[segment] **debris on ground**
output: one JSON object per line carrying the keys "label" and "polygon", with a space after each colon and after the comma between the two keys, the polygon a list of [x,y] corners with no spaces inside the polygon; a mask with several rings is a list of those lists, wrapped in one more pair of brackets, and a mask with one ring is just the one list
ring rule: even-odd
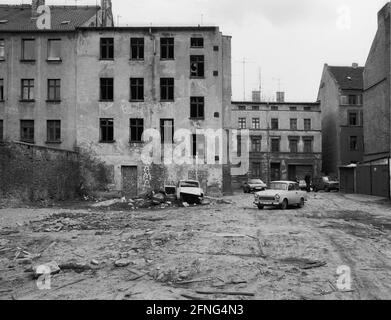
{"label": "debris on ground", "polygon": [[59,273],[61,270],[58,264],[54,261],[51,262],[39,265],[35,265],[32,269],[34,278],[38,278],[43,275],[53,275]]}
{"label": "debris on ground", "polygon": [[132,262],[131,260],[127,259],[120,259],[116,261],[115,261],[114,265],[116,266],[114,267],[121,268],[126,267],[130,265]]}
{"label": "debris on ground", "polygon": [[280,260],[282,263],[287,264],[297,265],[299,268],[304,270],[322,267],[326,265],[327,263],[324,261],[319,261],[306,259],[300,258],[286,258],[288,259],[284,259]]}

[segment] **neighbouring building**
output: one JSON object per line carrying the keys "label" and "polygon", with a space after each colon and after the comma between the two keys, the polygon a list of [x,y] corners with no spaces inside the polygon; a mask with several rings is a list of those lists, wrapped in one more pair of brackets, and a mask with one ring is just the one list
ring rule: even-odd
{"label": "neighbouring building", "polygon": [[354,63],[352,66],[330,66],[325,64],[321,80],[318,96],[318,101],[320,102],[322,119],[322,141],[323,163],[323,173],[327,175],[338,176],[339,167],[358,163],[363,160],[364,147],[363,134],[363,68]]}
{"label": "neighbouring building", "polygon": [[[229,167],[225,165],[228,157],[227,138],[215,139],[216,148],[211,148],[207,138],[230,126],[231,90],[231,37],[222,35],[218,27],[113,27],[111,1],[103,0],[100,6],[50,6],[51,18],[50,29],[38,29],[36,8],[45,1],[34,0],[32,5],[0,5],[0,138],[68,150],[86,150],[104,161],[112,172],[112,187],[123,191],[125,195],[133,196],[148,190],[174,184],[181,179],[199,179],[207,194],[219,194],[230,189]],[[175,140],[175,133],[181,129],[187,129],[190,133],[188,142],[190,146],[189,162],[182,165],[173,164],[173,149],[181,143]],[[140,158],[143,150],[150,145],[143,137],[150,128],[159,133],[158,148],[162,154],[157,163],[147,164]]]}
{"label": "neighbouring building", "polygon": [[[198,179],[207,194],[221,194],[223,190],[223,163],[227,162],[227,151],[219,152],[226,141],[221,141],[218,149],[209,148],[208,134],[203,134],[201,130],[222,130],[229,123],[231,94],[231,37],[223,36],[218,27],[140,27],[106,28],[80,28],[77,65],[78,110],[77,115],[77,147],[89,149],[112,167],[116,188],[122,188],[126,195],[134,195],[151,188],[162,188],[165,184],[174,185],[181,179]],[[162,163],[147,164],[140,159],[146,144],[142,133],[148,129],[154,129],[161,134],[158,143],[164,153],[161,158]],[[175,140],[174,134],[183,128],[190,131],[189,141],[191,146],[190,163],[178,165],[170,159],[173,153],[171,149],[178,147],[180,142]],[[213,163],[206,163],[207,158],[212,158]]]}
{"label": "neighbouring building", "polygon": [[322,160],[321,112],[319,103],[259,102],[232,102],[231,129],[238,131],[236,148],[230,152],[233,165],[231,170],[233,183],[237,189],[243,181],[249,178],[259,178],[266,182],[278,180],[289,180],[304,179],[306,175],[313,177],[319,176],[321,172]]}
{"label": "neighbouring building", "polygon": [[83,26],[103,26],[102,17],[106,21],[104,25],[112,25],[111,1],[102,0],[102,5],[108,8],[110,12],[105,12],[98,6],[50,6],[50,29],[38,29],[37,24],[37,7],[45,4],[45,0],[33,0],[31,5],[0,5],[0,139],[7,139],[68,150],[74,150],[77,145],[76,129],[77,91],[76,83],[77,71],[76,55],[79,35],[77,28]]}
{"label": "neighbouring building", "polygon": [[378,12],[378,29],[367,59],[364,72],[364,128],[365,146],[364,161],[357,169],[357,187],[359,193],[369,194],[388,197],[391,197],[391,121],[391,95],[390,84],[391,72],[390,61],[391,57],[390,46],[391,44],[390,3],[388,3]]}

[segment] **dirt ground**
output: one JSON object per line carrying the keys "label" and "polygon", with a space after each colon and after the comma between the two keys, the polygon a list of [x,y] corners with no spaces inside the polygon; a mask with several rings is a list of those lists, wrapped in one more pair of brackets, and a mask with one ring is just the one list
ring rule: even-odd
{"label": "dirt ground", "polygon": [[[292,208],[285,211],[274,209],[259,210],[252,205],[253,195],[239,193],[225,199],[233,202],[185,208],[173,208],[130,211],[107,211],[88,208],[84,204],[82,209],[40,208],[0,209],[0,299],[203,299],[391,299],[391,204],[369,197],[347,196],[336,193],[310,194],[304,209]],[[51,276],[51,290],[39,290],[32,276],[32,266],[44,264],[55,260],[62,272]],[[351,269],[352,285],[351,290],[340,290],[337,286],[338,266],[347,266]]]}

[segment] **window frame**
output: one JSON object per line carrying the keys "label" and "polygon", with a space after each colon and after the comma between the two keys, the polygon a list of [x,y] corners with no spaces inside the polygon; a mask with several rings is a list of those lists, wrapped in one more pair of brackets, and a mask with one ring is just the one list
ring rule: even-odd
{"label": "window frame", "polygon": [[[163,144],[167,143],[172,144],[174,143],[174,119],[170,118],[163,118],[165,119],[160,119],[160,125],[161,143]],[[172,141],[168,142],[169,141],[165,141],[164,130],[167,126],[167,128],[171,127],[172,129],[171,136],[172,134]],[[167,123],[168,123],[172,124],[169,126],[164,125]]]}
{"label": "window frame", "polygon": [[190,119],[199,120],[204,120],[205,118],[205,97],[197,96],[191,96],[190,99]]}
{"label": "window frame", "polygon": [[[313,147],[314,147],[313,143],[314,141],[313,137],[303,137],[303,153],[313,153],[314,151]],[[310,143],[309,145],[310,147],[308,150],[307,147],[308,145],[305,144]]]}
{"label": "window frame", "polygon": [[[349,110],[348,113],[348,126],[355,127],[359,126],[359,115],[358,111],[353,110]],[[355,118],[355,124],[352,124],[351,120],[352,120],[351,116],[353,115],[355,116],[354,120]]]}
{"label": "window frame", "polygon": [[[109,61],[114,60],[114,38],[112,37],[101,37],[100,40],[100,60],[107,60]],[[106,56],[103,55],[105,54]],[[111,44],[110,42],[111,40]]]}
{"label": "window frame", "polygon": [[[48,79],[47,84],[47,102],[60,102],[61,100],[61,79]],[[54,89],[54,94],[52,98],[51,95],[50,96],[51,89]],[[54,82],[54,85],[51,85],[51,82]],[[58,88],[58,93],[57,91]],[[58,85],[57,83],[58,81]]]}
{"label": "window frame", "polygon": [[[203,55],[190,55],[190,78],[193,79],[200,79],[205,78],[205,56]],[[196,71],[194,71],[192,70],[194,65],[196,66]]]}
{"label": "window frame", "polygon": [[[139,102],[144,101],[145,97],[144,94],[144,78],[130,78],[130,101]],[[135,90],[136,96],[137,97],[133,97],[133,90]]]}
{"label": "window frame", "polygon": [[[100,97],[99,101],[102,102],[113,102],[114,100],[114,78],[110,78],[102,77],[104,78],[100,78]],[[109,94],[110,92],[110,88],[111,86],[112,94],[112,98],[108,97],[104,98],[104,94],[110,96]],[[110,81],[111,79],[112,83],[107,84],[103,84],[104,81]]]}
{"label": "window frame", "polygon": [[247,119],[244,117],[239,117],[238,120],[238,128],[241,129],[247,129]]}
{"label": "window frame", "polygon": [[[349,136],[349,151],[354,152],[355,152],[359,151],[359,147],[358,136]],[[352,138],[356,139],[355,140],[355,148],[352,148],[352,143],[353,139]]]}
{"label": "window frame", "polygon": [[[299,138],[295,137],[290,137],[289,140],[289,152],[292,153],[298,153],[299,149],[298,151]],[[295,146],[293,149],[292,146]],[[293,143],[295,144],[292,144]]]}
{"label": "window frame", "polygon": [[[130,40],[130,60],[139,61],[144,61],[145,57],[145,41],[144,37],[131,37]],[[133,54],[133,49],[135,49],[136,53],[135,57]]]}
{"label": "window frame", "polygon": [[[23,38],[22,41],[22,49],[21,58],[21,62],[35,62],[36,60],[36,53],[35,42],[35,38]],[[25,57],[26,53],[25,43],[29,42],[33,43],[32,54],[32,59],[28,59]]]}
{"label": "window frame", "polygon": [[2,119],[0,119],[0,142],[3,142],[4,140],[4,120]]}
{"label": "window frame", "polygon": [[3,55],[0,54],[0,61],[5,61],[6,57],[6,45],[5,40],[4,38],[0,38],[0,53],[3,53],[1,54]]}
{"label": "window frame", "polygon": [[[24,120],[20,120],[20,140],[21,142],[30,143],[34,143],[35,135],[35,122],[34,120],[22,119]],[[24,137],[24,129],[27,129],[28,133],[28,138]],[[27,124],[30,124],[30,126],[23,126]]]}
{"label": "window frame", "polygon": [[299,130],[298,129],[298,119],[296,118],[290,118],[290,130],[295,131]]}
{"label": "window frame", "polygon": [[[312,131],[312,120],[313,119],[308,118],[304,119],[304,131]],[[309,121],[309,125],[308,127],[308,123]]]}
{"label": "window frame", "polygon": [[[61,39],[59,38],[54,38],[52,39],[48,39],[47,46],[47,61],[52,62],[58,62],[62,61],[61,54],[60,56],[61,50]],[[51,45],[54,42],[58,42],[59,44],[59,56],[57,57],[50,57]]]}
{"label": "window frame", "polygon": [[[202,37],[191,37],[190,40],[190,48],[198,49],[203,48],[204,48],[204,38]],[[201,41],[201,45],[196,45],[198,44],[194,42],[198,42],[196,41]]]}
{"label": "window frame", "polygon": [[4,97],[5,97],[4,92],[5,94],[4,79],[5,78],[0,78],[0,100],[1,102],[5,100]]}
{"label": "window frame", "polygon": [[47,139],[46,143],[61,143],[61,120],[47,120]]}
{"label": "window frame", "polygon": [[[281,138],[279,137],[271,137],[270,140],[270,152],[273,153],[280,153],[281,151]],[[277,141],[278,143],[278,148],[274,148],[276,145],[273,143]]]}
{"label": "window frame", "polygon": [[260,153],[262,150],[262,137],[260,136],[251,136],[251,152],[258,153]]}
{"label": "window frame", "polygon": [[[173,78],[160,78],[160,100],[163,102],[174,102],[175,100],[175,79]],[[167,96],[164,99],[163,94]],[[162,83],[165,82],[167,83]]]}
{"label": "window frame", "polygon": [[261,126],[260,128],[260,118],[258,117],[254,117],[256,118],[252,118],[252,129],[255,130],[260,130]]}
{"label": "window frame", "polygon": [[[113,143],[115,142],[114,135],[114,118],[100,118],[99,121],[99,134],[100,134],[99,138],[99,142],[102,143]],[[110,136],[110,129],[112,130],[111,134],[112,136],[112,140],[108,139]],[[104,135],[106,135],[107,139],[103,139]],[[102,131],[105,130],[105,133]]]}
{"label": "window frame", "polygon": [[[129,121],[129,142],[132,143],[143,143],[142,134],[143,136],[144,128],[144,119],[142,118],[130,118]],[[136,130],[135,131],[135,138],[132,133],[132,129]],[[134,122],[132,125],[132,121]],[[140,132],[141,130],[141,134]]]}
{"label": "window frame", "polygon": [[[35,100],[35,79],[21,79],[21,101],[24,102],[34,102]],[[28,90],[28,96],[27,99],[24,95],[25,88],[29,89]],[[26,87],[24,84],[26,82],[28,83]],[[32,86],[31,84],[32,82]]]}
{"label": "window frame", "polygon": [[[161,37],[160,40],[160,60],[175,60],[175,38],[173,37]],[[163,52],[165,53],[163,57]]]}
{"label": "window frame", "polygon": [[271,130],[275,131],[279,130],[279,119],[277,118],[271,118]]}

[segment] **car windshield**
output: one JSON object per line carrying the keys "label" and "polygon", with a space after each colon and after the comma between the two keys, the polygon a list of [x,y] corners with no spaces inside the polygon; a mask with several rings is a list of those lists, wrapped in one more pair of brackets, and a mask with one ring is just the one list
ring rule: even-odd
{"label": "car windshield", "polygon": [[275,190],[288,190],[288,184],[285,183],[273,182],[270,185],[270,189]]}
{"label": "car windshield", "polygon": [[182,181],[184,182],[180,182],[180,187],[193,187],[197,188],[199,187],[199,183],[194,181]]}
{"label": "car windshield", "polygon": [[263,184],[263,181],[259,179],[253,179],[248,181],[250,182],[248,183],[253,184]]}

